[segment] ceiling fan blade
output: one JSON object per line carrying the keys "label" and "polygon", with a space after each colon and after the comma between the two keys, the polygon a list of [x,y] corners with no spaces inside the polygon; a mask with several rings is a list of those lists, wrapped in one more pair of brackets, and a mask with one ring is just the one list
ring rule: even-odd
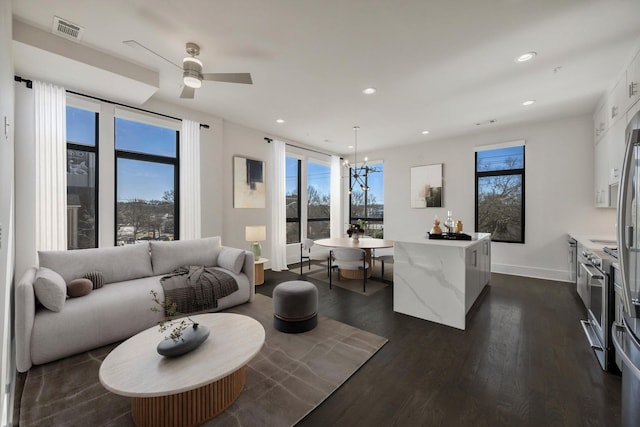
{"label": "ceiling fan blade", "polygon": [[233,83],[248,84],[252,84],[252,78],[250,73],[206,73],[202,75],[204,80]]}
{"label": "ceiling fan blade", "polygon": [[123,41],[123,43],[135,49],[142,50],[143,50],[152,54],[168,62],[178,68],[182,70],[183,66],[176,64],[170,60],[157,53],[149,48],[143,45],[135,40],[125,40],[127,41]]}
{"label": "ceiling fan blade", "polygon": [[184,86],[184,88],[180,96],[180,98],[187,99],[193,99],[195,94],[195,88],[190,87],[188,86]]}

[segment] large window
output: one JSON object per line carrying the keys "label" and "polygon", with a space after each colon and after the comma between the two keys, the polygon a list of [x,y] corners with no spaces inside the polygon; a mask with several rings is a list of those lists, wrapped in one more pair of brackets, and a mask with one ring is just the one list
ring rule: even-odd
{"label": "large window", "polygon": [[66,106],[67,159],[67,249],[97,248],[97,160],[98,130],[98,113],[84,109]]}
{"label": "large window", "polygon": [[475,227],[477,231],[491,233],[492,241],[518,243],[524,243],[524,188],[525,156],[524,145],[517,145],[508,147],[476,151],[476,204]]}
{"label": "large window", "polygon": [[[294,157],[286,157],[286,207],[287,243],[299,243],[302,238],[317,239],[330,237],[330,182],[331,170],[330,165],[314,160],[304,160]],[[306,209],[302,208],[306,205]]]}
{"label": "large window", "polygon": [[350,224],[365,223],[365,234],[377,238],[383,238],[384,200],[384,167],[383,163],[369,165],[369,172],[361,177],[364,181],[362,186],[353,179],[351,171],[350,176],[352,191],[350,195]]}
{"label": "large window", "polygon": [[133,243],[140,240],[176,240],[178,236],[178,148],[179,132],[173,129],[116,117],[115,122],[116,174],[116,237],[118,245]]}
{"label": "large window", "polygon": [[301,185],[301,160],[290,157],[286,157],[286,243],[296,243],[301,241],[301,205],[300,201],[301,193],[300,189]]}
{"label": "large window", "polygon": [[331,170],[330,165],[307,161],[307,238],[315,240],[330,237],[330,194]]}

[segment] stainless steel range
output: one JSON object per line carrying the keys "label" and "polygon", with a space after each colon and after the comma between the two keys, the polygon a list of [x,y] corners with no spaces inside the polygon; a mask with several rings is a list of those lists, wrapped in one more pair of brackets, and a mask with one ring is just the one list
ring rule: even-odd
{"label": "stainless steel range", "polygon": [[578,272],[577,285],[578,293],[585,304],[588,318],[581,322],[588,341],[593,350],[602,369],[606,371],[615,370],[615,353],[610,335],[611,326],[613,322],[614,311],[613,307],[614,297],[613,290],[612,269],[611,265],[614,259],[602,250],[592,250],[578,244]]}

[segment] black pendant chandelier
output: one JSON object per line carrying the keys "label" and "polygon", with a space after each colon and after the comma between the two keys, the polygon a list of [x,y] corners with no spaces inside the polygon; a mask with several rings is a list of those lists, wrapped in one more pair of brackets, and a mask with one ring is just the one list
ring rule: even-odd
{"label": "black pendant chandelier", "polygon": [[355,142],[355,151],[353,164],[350,164],[348,160],[344,160],[344,166],[350,171],[349,194],[351,194],[354,187],[359,186],[361,190],[365,192],[369,190],[368,183],[368,174],[377,170],[366,165],[368,158],[364,156],[364,161],[362,165],[358,165],[357,158],[357,135],[360,128],[359,126],[354,126]]}

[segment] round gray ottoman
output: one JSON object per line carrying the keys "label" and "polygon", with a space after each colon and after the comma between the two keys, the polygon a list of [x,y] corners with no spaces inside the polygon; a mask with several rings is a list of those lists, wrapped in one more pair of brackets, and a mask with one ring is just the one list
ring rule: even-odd
{"label": "round gray ottoman", "polygon": [[305,281],[287,281],[276,286],[273,292],[274,318],[274,328],[282,332],[289,333],[300,333],[315,329],[317,322],[318,290],[312,283]]}

